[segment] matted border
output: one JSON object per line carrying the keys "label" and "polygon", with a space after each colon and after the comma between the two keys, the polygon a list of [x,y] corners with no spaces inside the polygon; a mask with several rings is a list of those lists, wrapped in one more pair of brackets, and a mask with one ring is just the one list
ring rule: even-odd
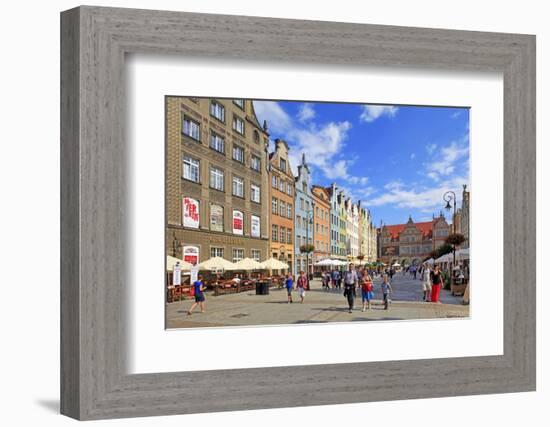
{"label": "matted border", "polygon": [[[531,267],[535,262],[535,36],[371,25],[81,6],[61,13],[61,413],[79,419],[96,419],[223,411],[526,391],[535,390],[535,293],[536,271]],[[128,375],[126,368],[127,347],[125,257],[129,235],[125,219],[128,157],[125,136],[125,99],[124,60],[127,53],[177,54],[186,56],[354,66],[371,65],[503,72],[504,84],[504,355],[493,356],[282,367]]]}

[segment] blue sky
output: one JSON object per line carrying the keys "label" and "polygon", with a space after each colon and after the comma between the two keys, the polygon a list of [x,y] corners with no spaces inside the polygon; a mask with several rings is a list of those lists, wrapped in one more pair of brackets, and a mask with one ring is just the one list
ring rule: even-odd
{"label": "blue sky", "polygon": [[[295,102],[281,101],[254,101],[255,111],[261,123],[265,118],[272,139],[279,138],[286,140],[291,149],[291,163],[295,171],[303,151],[312,170],[314,183],[327,186],[334,182],[356,201],[360,200],[370,209],[377,227],[381,220],[387,224],[405,223],[411,214],[415,221],[426,221],[432,219],[432,213],[437,215],[445,203],[442,198],[444,191],[453,190],[457,195],[457,209],[461,205],[462,184],[469,184],[469,109],[462,108]],[[450,215],[444,212],[449,220]]]}

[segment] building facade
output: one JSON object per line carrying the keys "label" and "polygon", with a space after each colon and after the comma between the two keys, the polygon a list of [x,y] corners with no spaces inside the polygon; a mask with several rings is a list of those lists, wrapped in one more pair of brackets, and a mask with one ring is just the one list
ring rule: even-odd
{"label": "building facade", "polygon": [[345,200],[343,192],[337,188],[336,184],[333,183],[331,186],[326,188],[326,190],[329,196],[330,209],[330,250],[331,258],[345,260],[347,252],[346,245],[346,213],[344,205]]}
{"label": "building facade", "polygon": [[359,216],[359,220],[360,254],[364,256],[363,262],[371,263],[377,261],[377,233],[376,228],[372,221],[372,217],[369,210],[361,206],[361,202],[358,202]]}
{"label": "building facade", "polygon": [[379,229],[380,261],[390,265],[396,263],[403,265],[417,265],[430,256],[430,252],[443,244],[446,238],[450,233],[450,227],[441,212],[439,217],[434,217],[432,221],[415,223],[410,216],[407,223],[403,224],[389,225],[384,225]]}
{"label": "building facade", "polygon": [[277,139],[275,142],[275,151],[269,154],[269,172],[270,192],[269,197],[271,205],[269,218],[270,222],[269,253],[271,257],[281,260],[289,265],[289,271],[294,271],[294,236],[295,196],[295,180],[291,170],[289,159],[289,148],[287,143],[283,140]]}
{"label": "building facade", "polygon": [[306,162],[304,153],[302,153],[302,160],[297,169],[297,175],[295,179],[295,243],[295,261],[294,274],[298,274],[300,271],[313,272],[313,253],[308,253],[302,250],[309,245],[313,245],[314,239],[314,210],[313,195],[311,191],[311,182],[310,170]]}
{"label": "building facade", "polygon": [[349,261],[356,260],[356,259],[360,252],[359,239],[359,214],[358,207],[349,197],[345,201],[346,223],[346,250]]}
{"label": "building facade", "polygon": [[469,248],[470,241],[469,236],[469,216],[470,208],[469,210],[470,202],[470,191],[467,190],[467,186],[463,185],[462,201],[462,205],[460,209],[460,225],[459,232],[465,237],[465,241],[461,246],[461,248]]}
{"label": "building facade", "polygon": [[312,193],[314,205],[314,247],[313,262],[314,264],[322,260],[330,257],[331,237],[330,233],[331,213],[330,197],[326,188],[320,186],[312,185]]}
{"label": "building facade", "polygon": [[267,257],[269,244],[269,180],[267,154],[268,134],[265,127],[259,124],[251,101],[239,99],[225,99],[166,97],[166,125],[167,129],[166,148],[166,253],[196,264],[214,256],[220,256],[234,263],[246,257],[263,260]]}

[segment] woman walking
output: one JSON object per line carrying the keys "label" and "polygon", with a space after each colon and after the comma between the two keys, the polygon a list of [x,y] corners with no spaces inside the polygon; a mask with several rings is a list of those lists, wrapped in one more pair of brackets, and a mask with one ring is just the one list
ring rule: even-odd
{"label": "woman walking", "polygon": [[422,274],[422,278],[421,276],[422,281],[423,299],[425,302],[429,302],[431,299],[432,286],[431,283],[431,271],[428,265],[423,266]]}
{"label": "woman walking", "polygon": [[359,275],[355,269],[354,264],[349,264],[349,270],[345,272],[344,277],[344,295],[347,299],[349,308],[348,311],[351,314],[354,307],[354,302],[356,294],[356,287],[359,282]]}
{"label": "woman walking", "polygon": [[443,282],[443,277],[439,265],[436,265],[434,270],[431,274],[432,291],[431,292],[431,303],[440,303],[439,298],[441,289]]}
{"label": "woman walking", "polygon": [[300,275],[297,280],[296,287],[299,293],[299,295],[301,299],[300,303],[303,303],[306,291],[308,287],[308,280],[306,276],[304,271],[300,271]]}
{"label": "woman walking", "polygon": [[186,314],[191,315],[195,307],[199,304],[201,313],[205,313],[205,306],[204,285],[202,280],[202,276],[198,276],[198,280],[193,283],[193,289],[194,293],[195,301],[190,308]]}

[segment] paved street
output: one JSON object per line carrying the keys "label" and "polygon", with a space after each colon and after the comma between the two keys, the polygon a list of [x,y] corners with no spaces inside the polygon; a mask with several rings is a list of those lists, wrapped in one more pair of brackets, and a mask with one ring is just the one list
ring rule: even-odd
{"label": "paved street", "polygon": [[216,296],[206,293],[206,313],[200,313],[198,306],[192,315],[187,315],[187,311],[191,304],[192,300],[171,303],[167,305],[167,328],[211,327],[255,325],[290,324],[385,320],[398,320],[469,317],[469,307],[461,304],[461,297],[452,297],[449,291],[442,291],[441,304],[435,304],[422,302],[422,288],[419,280],[414,280],[400,273],[392,280],[392,287],[394,291],[389,309],[385,311],[381,303],[380,278],[375,278],[375,299],[371,310],[361,312],[361,299],[359,291],[354,311],[349,315],[346,301],[341,292],[322,290],[320,280],[316,279],[312,282],[311,289],[306,295],[304,303],[300,304],[297,292],[293,292],[294,304],[288,304],[285,289],[271,288],[269,295],[255,295],[254,291]]}

